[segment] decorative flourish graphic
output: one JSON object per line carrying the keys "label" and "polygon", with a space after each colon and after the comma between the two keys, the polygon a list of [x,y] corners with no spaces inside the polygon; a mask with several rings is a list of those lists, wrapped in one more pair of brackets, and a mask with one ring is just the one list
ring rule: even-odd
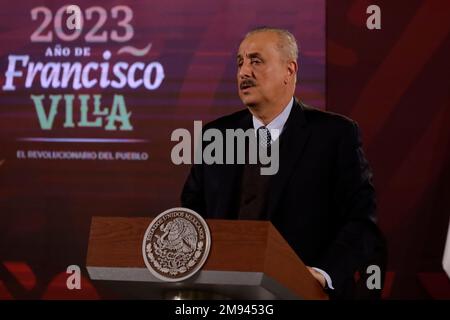
{"label": "decorative flourish graphic", "polygon": [[149,43],[145,48],[141,49],[131,46],[125,46],[119,49],[117,53],[119,54],[128,53],[134,56],[138,56],[138,57],[146,55],[150,50],[152,46],[152,43]]}

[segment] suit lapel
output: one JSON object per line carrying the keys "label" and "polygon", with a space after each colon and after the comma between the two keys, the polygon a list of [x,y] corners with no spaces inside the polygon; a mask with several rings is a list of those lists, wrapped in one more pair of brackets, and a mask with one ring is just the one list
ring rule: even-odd
{"label": "suit lapel", "polygon": [[[220,193],[219,201],[217,205],[218,213],[222,218],[229,217],[230,214],[234,214],[236,219],[237,218],[239,207],[238,201],[240,197],[240,184],[243,167],[243,165],[234,163],[234,164],[221,165],[220,176],[221,185],[224,192]],[[229,129],[243,129],[244,131],[253,127],[251,112],[248,111],[236,122],[235,127]],[[236,149],[235,154],[236,156]]]}
{"label": "suit lapel", "polygon": [[270,220],[274,215],[281,197],[286,187],[287,183],[301,156],[310,135],[310,130],[307,125],[302,105],[295,98],[291,112],[281,135],[280,134],[279,169],[278,173],[273,176],[271,180],[268,192],[268,198],[267,209],[268,219]]}
{"label": "suit lapel", "polygon": [[[294,99],[294,104],[284,129],[280,137],[280,147],[279,172],[272,177],[269,188],[268,193],[267,212],[269,221],[276,213],[277,207],[291,174],[299,160],[310,135],[310,131],[307,125],[301,103]],[[217,218],[237,218],[239,208],[240,184],[243,166],[242,164],[233,164],[231,165],[222,165],[219,178],[223,187],[217,205]],[[240,128],[244,130],[253,128],[252,117],[250,112],[246,112],[236,123],[235,129]],[[230,217],[230,213],[234,213],[235,217]]]}

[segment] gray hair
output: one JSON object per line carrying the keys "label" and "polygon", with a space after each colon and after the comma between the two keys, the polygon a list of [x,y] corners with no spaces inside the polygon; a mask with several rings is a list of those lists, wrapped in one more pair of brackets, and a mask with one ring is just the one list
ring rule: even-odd
{"label": "gray hair", "polygon": [[292,33],[285,29],[271,27],[267,27],[263,26],[265,27],[260,27],[253,29],[246,34],[244,38],[245,39],[250,36],[256,33],[263,32],[272,32],[277,34],[279,39],[277,46],[280,50],[284,51],[288,59],[291,60],[297,61],[299,49],[298,48],[297,42],[295,38]]}

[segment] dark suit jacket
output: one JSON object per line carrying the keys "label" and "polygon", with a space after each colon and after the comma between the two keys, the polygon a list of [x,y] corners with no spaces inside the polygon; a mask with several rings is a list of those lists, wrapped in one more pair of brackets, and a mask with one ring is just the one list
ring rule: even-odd
{"label": "dark suit jacket", "polygon": [[[308,107],[294,99],[293,107],[280,138],[280,164],[278,173],[272,177],[267,196],[267,217],[285,238],[305,264],[323,269],[331,276],[335,290],[330,293],[332,297],[353,297],[355,288],[353,279],[356,271],[366,274],[366,266],[375,262],[384,270],[385,247],[383,239],[375,223],[376,203],[371,171],[362,150],[359,131],[356,123],[346,117]],[[184,187],[181,197],[182,205],[192,209],[207,218],[236,219],[238,210],[242,165],[213,165],[199,164],[193,166]],[[203,129],[214,128],[221,130],[241,128],[245,130],[253,126],[251,113],[246,109],[218,119],[206,125]]]}

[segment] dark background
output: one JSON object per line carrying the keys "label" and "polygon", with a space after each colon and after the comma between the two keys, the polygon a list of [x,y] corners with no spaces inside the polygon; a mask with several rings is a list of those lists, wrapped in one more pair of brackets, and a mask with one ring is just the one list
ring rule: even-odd
{"label": "dark background", "polygon": [[[450,298],[450,283],[441,265],[449,222],[450,202],[450,100],[449,60],[450,2],[446,1],[327,1],[327,110],[347,115],[358,122],[363,132],[363,140],[368,158],[373,168],[378,201],[379,223],[388,240],[389,254],[388,272],[383,294],[385,298],[405,299],[420,298]],[[369,4],[378,4],[382,12],[382,29],[372,31],[365,28],[364,12]]]}

